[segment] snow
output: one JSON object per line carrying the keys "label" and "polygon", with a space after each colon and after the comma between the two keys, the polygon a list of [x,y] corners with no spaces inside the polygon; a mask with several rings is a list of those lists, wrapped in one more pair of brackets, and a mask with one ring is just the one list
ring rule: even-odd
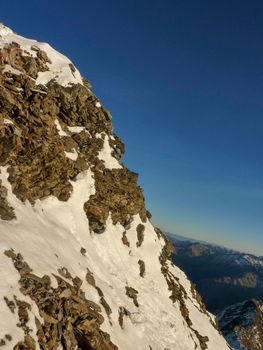
{"label": "snow", "polygon": [[[112,149],[110,146],[109,142],[109,138],[108,135],[104,134],[104,144],[102,150],[99,152],[98,157],[100,160],[104,161],[105,167],[111,169],[118,169],[122,168],[122,167],[116,158],[115,158],[111,155]],[[100,138],[101,136],[101,134],[96,134],[96,138]]]}
{"label": "snow", "polygon": [[72,84],[79,84],[83,85],[82,79],[80,74],[77,70],[74,72],[71,71],[69,64],[71,64],[70,60],[69,60],[63,55],[54,50],[49,44],[43,43],[38,45],[41,49],[45,51],[52,63],[50,65],[48,62],[49,71],[45,72],[39,72],[38,77],[36,81],[37,84],[47,84],[50,80],[55,79],[57,83],[63,86],[68,86]]}
{"label": "snow", "polygon": [[55,123],[56,127],[60,136],[68,136],[68,134],[64,131],[63,130],[58,120],[56,118]]}
{"label": "snow", "polygon": [[101,106],[100,102],[96,102],[95,106],[98,108],[101,108]]}
{"label": "snow", "polygon": [[3,124],[9,125],[9,124],[13,125],[14,124],[11,120],[4,118],[3,122],[5,123]]}
{"label": "snow", "polygon": [[[144,349],[149,350],[149,345],[155,350],[174,350],[175,346],[181,350],[193,350],[195,341],[198,345],[196,349],[200,349],[196,336],[186,324],[180,312],[179,303],[172,303],[165,279],[162,273],[159,258],[164,243],[163,239],[158,239],[154,230],[149,221],[145,224],[146,228],[143,242],[140,248],[136,246],[137,239],[136,228],[141,221],[139,215],[135,216],[130,228],[127,232],[127,237],[130,243],[130,247],[123,245],[122,240],[123,227],[119,224],[113,225],[110,217],[108,218],[105,233],[98,235],[90,232],[87,218],[83,210],[83,205],[88,199],[90,195],[95,193],[94,179],[90,170],[84,172],[79,175],[73,184],[73,192],[68,202],[62,202],[52,196],[36,203],[33,208],[28,202],[24,203],[20,202],[12,193],[10,184],[7,180],[8,175],[6,167],[2,167],[1,172],[2,183],[8,190],[8,201],[15,209],[17,219],[10,222],[0,220],[0,230],[1,234],[0,253],[1,279],[8,282],[0,285],[0,339],[5,334],[14,334],[13,340],[8,346],[14,345],[17,341],[22,339],[22,331],[15,326],[18,321],[17,316],[12,314],[3,301],[5,295],[16,294],[20,299],[25,300],[19,291],[18,280],[19,276],[9,259],[2,253],[6,250],[13,248],[16,253],[20,252],[35,274],[41,276],[45,274],[57,274],[57,269],[65,266],[72,275],[80,277],[84,282],[82,286],[87,298],[99,304],[99,297],[96,289],[85,282],[86,267],[93,272],[97,284],[103,292],[106,300],[112,309],[111,325],[103,308],[102,313],[105,319],[102,329],[110,334],[113,342],[122,350]],[[216,331],[210,323],[208,317],[198,311],[198,304],[193,298],[189,297],[187,303],[194,326],[200,333],[209,337],[208,350],[224,350],[228,349],[224,340]],[[190,284],[183,273],[178,268],[171,266],[172,271],[179,279],[191,297]],[[134,305],[132,300],[126,296],[125,286],[129,286],[138,290],[139,309]],[[118,325],[118,308],[123,305],[130,312],[130,316],[125,316],[123,331]],[[33,321],[37,311],[32,301],[27,299],[33,308],[30,314],[31,325],[33,330],[32,334],[36,339],[35,326]],[[138,259],[145,261],[146,273],[144,279],[139,276]],[[81,247],[85,248],[87,252],[84,257],[80,252]]]}
{"label": "snow", "polygon": [[[41,43],[34,40],[25,38],[16,34],[10,29],[1,24],[0,29],[0,48],[2,48],[7,44],[14,42],[18,43],[23,51],[24,56],[30,55],[34,57],[36,56],[36,51],[32,50],[32,46],[36,47],[46,52],[49,59],[50,59],[51,63],[47,63],[48,70],[44,72],[39,72],[36,81],[36,85],[42,84],[44,85],[54,79],[57,83],[65,87],[69,86],[73,84],[79,84],[83,85],[82,79],[80,74],[78,70],[73,66],[75,69],[74,73],[70,67],[71,62],[68,58],[52,48],[49,44],[45,43]],[[15,73],[13,74],[18,74],[19,71],[16,70],[11,72]]]}
{"label": "snow", "polygon": [[0,37],[3,37],[9,34],[11,34],[14,32],[9,28],[4,25],[5,24],[0,23]]}
{"label": "snow", "polygon": [[2,72],[4,73],[7,72],[17,75],[19,75],[23,73],[18,70],[14,68],[8,64],[7,63],[4,67]]}
{"label": "snow", "polygon": [[[67,126],[67,128],[70,132],[75,133],[79,133],[83,131],[86,131],[87,132],[86,128],[82,126]],[[55,124],[59,133],[60,136],[68,136],[68,135],[62,128],[58,120],[56,118],[55,123]]]}
{"label": "snow", "polygon": [[104,133],[96,133],[95,136],[95,138],[100,139],[103,137],[101,136],[106,134]]}
{"label": "snow", "polygon": [[75,133],[79,133],[83,131],[86,131],[86,128],[82,126],[72,126],[74,127],[70,126],[67,126],[67,128],[68,128],[70,132]]}
{"label": "snow", "polygon": [[66,157],[74,161],[76,161],[78,157],[78,153],[77,153],[76,149],[74,149],[70,152],[66,152],[65,150]]}

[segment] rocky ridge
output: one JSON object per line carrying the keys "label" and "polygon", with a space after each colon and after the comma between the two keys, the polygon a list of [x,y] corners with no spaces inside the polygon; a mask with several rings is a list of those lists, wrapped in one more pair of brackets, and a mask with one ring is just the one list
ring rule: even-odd
{"label": "rocky ridge", "polygon": [[113,133],[111,115],[92,92],[91,87],[69,60],[46,44],[23,38],[5,26],[0,24],[0,156],[1,178],[0,214],[1,248],[0,252],[1,280],[6,282],[0,287],[0,346],[7,349],[23,350],[128,349],[202,349],[223,350],[229,348],[216,329],[213,316],[208,313],[194,289],[183,273],[170,262],[171,246],[160,230],[154,228],[149,221],[150,215],[145,207],[142,189],[137,184],[137,175],[128,169],[120,161],[125,148],[120,139]]}
{"label": "rocky ridge", "polygon": [[219,324],[222,331],[227,340],[234,350],[259,350],[263,349],[263,303],[254,299],[233,305],[228,307],[219,314]]}

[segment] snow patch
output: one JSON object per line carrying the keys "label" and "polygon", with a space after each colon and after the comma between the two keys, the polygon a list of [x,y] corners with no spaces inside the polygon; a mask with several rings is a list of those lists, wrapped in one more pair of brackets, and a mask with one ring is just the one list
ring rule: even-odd
{"label": "snow patch", "polygon": [[[99,152],[98,157],[100,160],[104,161],[105,165],[106,168],[113,169],[118,169],[122,168],[122,167],[116,158],[113,157],[111,153],[112,152],[112,148],[111,148],[109,143],[109,139],[108,135],[105,134],[104,140],[104,144],[102,150]],[[101,138],[101,134],[96,134],[96,138]]]}
{"label": "snow patch", "polygon": [[14,124],[11,120],[4,118],[3,122],[5,123],[3,124],[10,125],[10,124],[13,125]]}
{"label": "snow patch", "polygon": [[74,149],[70,152],[66,152],[65,150],[66,157],[74,161],[76,161],[78,157],[78,153],[77,153],[76,149]]}
{"label": "snow patch", "polygon": [[9,34],[11,34],[14,32],[9,28],[4,25],[5,24],[0,23],[0,36],[3,37]]}
{"label": "snow patch", "polygon": [[72,126],[74,127],[70,126],[67,126],[67,128],[68,128],[70,132],[75,133],[79,133],[83,131],[86,131],[86,128],[82,126]]}
{"label": "snow patch", "polygon": [[62,128],[57,118],[55,121],[55,123],[56,127],[60,136],[68,136],[68,135]]}
{"label": "snow patch", "polygon": [[2,72],[4,73],[7,72],[11,73],[15,75],[19,75],[23,73],[22,72],[14,68],[8,64],[7,63],[4,67]]}

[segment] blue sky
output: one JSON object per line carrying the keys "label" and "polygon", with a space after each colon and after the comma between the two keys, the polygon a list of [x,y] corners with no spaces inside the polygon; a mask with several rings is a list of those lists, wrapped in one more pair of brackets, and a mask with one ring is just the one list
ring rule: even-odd
{"label": "blue sky", "polygon": [[262,93],[263,89],[263,1],[214,0],[158,1],[133,0],[97,1],[78,0],[72,1],[28,0],[24,2],[10,0],[0,4],[0,20],[22,35],[46,41],[59,50],[68,55],[93,85],[93,90],[112,114],[116,133],[121,136],[126,145],[125,163],[133,170],[140,173],[140,183],[144,189],[148,207],[153,215],[153,223],[166,230],[263,255],[263,167],[262,163],[263,105]]}

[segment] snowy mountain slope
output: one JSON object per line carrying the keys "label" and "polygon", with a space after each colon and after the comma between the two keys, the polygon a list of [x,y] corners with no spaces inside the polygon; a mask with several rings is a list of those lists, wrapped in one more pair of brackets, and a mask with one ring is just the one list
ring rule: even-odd
{"label": "snowy mountain slope", "polygon": [[90,90],[90,85],[83,79],[70,61],[48,45],[29,40],[15,34],[8,28],[0,25],[0,164],[1,168],[0,203],[0,274],[2,282],[0,286],[0,345],[5,349],[94,349],[183,350],[202,349],[221,350],[230,349],[214,325],[214,317],[207,312],[191,284],[182,271],[172,264],[168,259],[171,252],[169,244],[160,231],[152,226],[145,208],[142,190],[137,186],[137,175],[129,171],[120,161],[124,148],[122,143],[112,131],[111,116]]}

